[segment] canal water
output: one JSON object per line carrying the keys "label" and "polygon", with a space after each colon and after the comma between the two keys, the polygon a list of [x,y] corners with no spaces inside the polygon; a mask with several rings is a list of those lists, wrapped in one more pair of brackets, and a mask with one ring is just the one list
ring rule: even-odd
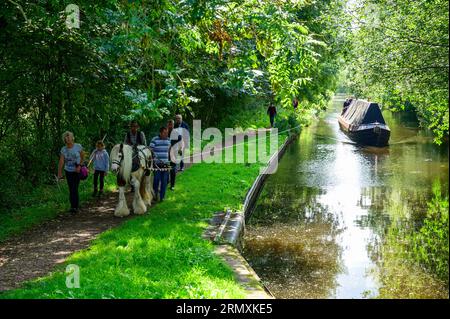
{"label": "canal water", "polygon": [[433,145],[430,133],[419,129],[416,119],[404,115],[382,112],[391,130],[390,146],[383,148],[360,147],[351,142],[339,129],[337,118],[344,100],[337,95],[328,111],[315,124],[303,129],[298,140],[294,141],[280,161],[277,172],[269,177],[248,221],[244,242],[243,255],[276,298],[448,298],[448,291],[444,284],[421,268],[412,266],[404,261],[395,236],[399,229],[410,227],[419,228],[427,212],[427,202],[433,197],[433,185],[448,195],[448,146]]}

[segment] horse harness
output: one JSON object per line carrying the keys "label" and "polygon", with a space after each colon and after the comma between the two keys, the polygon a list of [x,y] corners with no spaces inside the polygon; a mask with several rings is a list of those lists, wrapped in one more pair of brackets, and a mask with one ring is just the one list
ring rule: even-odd
{"label": "horse harness", "polygon": [[[147,176],[148,176],[152,166],[151,164],[152,160],[150,158],[151,157],[152,159],[153,155],[153,151],[149,148],[146,146],[142,149],[138,149],[136,145],[134,147],[133,145],[132,164],[132,172],[138,171],[140,164],[141,155],[145,162],[145,164],[143,167]],[[123,145],[125,144],[121,143],[120,146],[119,150],[120,160],[113,160],[112,163],[117,165],[120,168],[122,165],[124,158]],[[151,155],[150,157],[146,156],[144,152],[145,149],[149,149],[151,151]]]}
{"label": "horse harness", "polygon": [[[138,148],[137,145],[133,145],[132,162],[132,172],[137,171],[140,167],[140,154],[146,163],[143,168],[145,176],[149,176],[151,171],[170,171],[170,166],[166,164],[158,164],[152,160],[155,156],[153,150],[147,146],[141,149]],[[119,150],[120,160],[113,160],[112,163],[117,165],[120,169],[124,159],[123,144],[121,142]],[[118,186],[125,185],[126,181],[122,178],[118,176]],[[144,152],[145,148],[146,149],[150,150],[152,156],[148,157]]]}

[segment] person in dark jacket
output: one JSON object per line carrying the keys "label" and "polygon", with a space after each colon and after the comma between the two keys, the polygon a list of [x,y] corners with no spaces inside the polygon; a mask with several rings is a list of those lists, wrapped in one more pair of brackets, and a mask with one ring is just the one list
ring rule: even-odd
{"label": "person in dark jacket", "polygon": [[139,131],[139,126],[138,121],[134,120],[130,122],[130,130],[125,136],[124,140],[124,144],[130,145],[132,146],[143,145],[147,145],[145,135],[143,132]]}
{"label": "person in dark jacket", "polygon": [[274,119],[277,113],[276,108],[272,102],[267,109],[267,114],[268,114],[270,118],[270,123],[272,129],[274,124]]}
{"label": "person in dark jacket", "polygon": [[[130,123],[130,130],[125,136],[124,140],[124,144],[128,145],[133,146],[133,153],[137,153],[137,146],[140,145],[147,145],[145,135],[143,132],[139,131],[139,125],[137,121],[133,119]],[[133,157],[133,161],[134,161],[133,165],[135,166],[138,165],[139,160],[138,157]],[[133,193],[134,191],[134,186],[131,182],[130,186]]]}
{"label": "person in dark jacket", "polygon": [[293,101],[292,102],[294,110],[296,110],[298,107],[299,102],[297,98],[298,97],[294,97]]}

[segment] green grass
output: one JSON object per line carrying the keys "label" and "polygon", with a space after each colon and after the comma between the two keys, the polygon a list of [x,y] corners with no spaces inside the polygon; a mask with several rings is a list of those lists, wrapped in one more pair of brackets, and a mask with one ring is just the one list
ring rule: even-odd
{"label": "green grass", "polygon": [[[0,212],[0,242],[12,236],[20,233],[46,221],[52,219],[61,214],[68,213],[69,203],[67,182],[63,179],[60,183],[59,189],[56,185],[44,185],[36,189],[32,193],[22,195],[21,202],[21,207],[7,211]],[[80,196],[80,203],[82,204],[91,199],[91,195],[93,188],[92,173],[87,180],[80,182],[79,194]],[[115,188],[115,176],[108,174],[105,180],[105,192],[109,192]]]}
{"label": "green grass", "polygon": [[[259,172],[260,164],[209,164],[203,163],[195,165],[178,177],[175,193],[169,191],[165,201],[151,208],[147,214],[127,221],[120,226],[102,234],[93,242],[90,248],[73,254],[67,261],[49,276],[26,283],[22,288],[0,294],[0,298],[240,298],[245,296],[241,287],[235,280],[231,269],[213,252],[214,245],[200,237],[214,212],[226,208],[237,209],[241,207],[244,197]],[[67,289],[65,269],[66,264],[77,264],[80,268],[80,288]],[[280,136],[281,143],[286,136]]]}

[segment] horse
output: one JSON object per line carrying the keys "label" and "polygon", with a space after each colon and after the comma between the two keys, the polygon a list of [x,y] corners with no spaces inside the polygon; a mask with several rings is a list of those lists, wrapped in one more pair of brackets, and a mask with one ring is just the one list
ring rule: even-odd
{"label": "horse", "polygon": [[[117,183],[119,187],[119,201],[113,214],[117,217],[123,217],[128,216],[130,212],[127,206],[125,195],[125,187],[132,181],[135,191],[133,201],[133,210],[134,214],[141,215],[146,213],[148,207],[150,207],[153,197],[153,191],[151,187],[151,169],[153,161],[152,151],[146,146],[136,146],[137,150],[133,155],[133,146],[127,145],[122,143],[114,146],[110,153],[111,163],[111,169],[117,176]],[[133,167],[133,159],[137,157],[136,161],[137,167]]]}

